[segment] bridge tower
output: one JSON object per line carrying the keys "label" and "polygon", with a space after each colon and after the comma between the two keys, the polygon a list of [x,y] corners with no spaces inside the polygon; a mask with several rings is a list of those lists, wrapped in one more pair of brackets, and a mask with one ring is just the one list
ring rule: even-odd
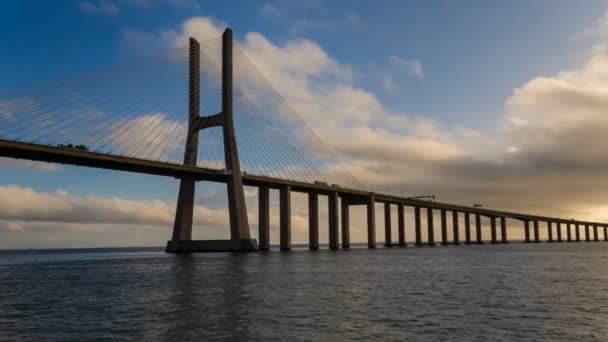
{"label": "bridge tower", "polygon": [[222,127],[227,179],[227,188],[231,240],[192,240],[192,231],[195,187],[197,179],[191,178],[181,178],[172,239],[167,243],[166,251],[172,253],[208,252],[219,251],[248,251],[257,250],[257,242],[250,237],[245,199],[233,119],[233,41],[232,30],[227,28],[222,36],[222,109],[220,113],[204,117],[200,117],[200,47],[196,39],[190,38],[189,46],[190,50],[189,71],[189,120],[183,165],[196,166],[197,160],[199,131],[211,127]]}

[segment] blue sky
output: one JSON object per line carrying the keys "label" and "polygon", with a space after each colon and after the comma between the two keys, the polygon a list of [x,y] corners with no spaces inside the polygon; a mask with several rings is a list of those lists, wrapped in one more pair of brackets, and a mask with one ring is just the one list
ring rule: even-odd
{"label": "blue sky", "polygon": [[[382,105],[382,112],[408,122],[401,136],[405,143],[434,142],[426,147],[429,155],[448,156],[452,163],[478,167],[473,173],[489,168],[474,154],[482,150],[525,150],[546,152],[546,144],[525,141],[506,138],[506,132],[515,130],[505,122],[520,117],[509,110],[509,99],[522,112],[530,108],[514,97],[515,89],[536,85],[530,82],[542,76],[558,78],[562,71],[583,69],[606,38],[601,31],[601,19],[608,6],[606,1],[586,0],[583,7],[579,2],[562,0],[510,1],[387,1],[383,2],[310,0],[294,2],[278,0],[250,1],[140,0],[26,1],[1,2],[0,10],[0,93],[18,87],[84,72],[169,48],[162,33],[170,31],[178,35],[187,34],[181,25],[196,17],[202,17],[218,26],[229,25],[235,30],[236,38],[252,51],[257,51],[249,33],[256,32],[282,52],[289,43],[309,41],[325,53],[333,66],[320,67],[348,70],[350,79],[341,81],[351,89],[364,91]],[[52,192],[63,189],[76,196],[120,197],[124,199],[173,201],[178,187],[176,180],[64,166],[51,172],[34,167],[8,165],[0,170],[1,183],[33,188],[39,192]],[[388,121],[366,117],[362,129],[376,129],[373,134],[384,134],[392,129]],[[199,203],[215,208],[223,202],[211,195],[218,187],[210,186],[208,191],[199,191]],[[475,195],[498,205],[518,208],[514,201],[492,200],[492,191],[480,190]],[[400,185],[403,189],[423,192],[437,181],[424,179],[418,187],[409,182]],[[446,199],[457,199],[467,192],[462,189],[444,189]],[[351,158],[366,155],[335,143],[335,147]],[[480,140],[466,141],[460,134],[463,129],[475,131]],[[412,122],[421,127],[431,126],[433,133],[420,133],[418,128],[411,128]],[[507,155],[495,163],[517,164]],[[443,157],[425,158],[421,162],[445,162]],[[135,32],[140,41],[128,39],[126,32]],[[582,88],[588,83],[578,79],[571,83]],[[323,76],[324,69],[309,77]],[[536,105],[534,113],[545,113]],[[449,165],[459,171],[464,167]],[[415,158],[404,162],[418,162]],[[450,138],[435,137],[444,134]],[[328,85],[338,88],[341,84]]]}
{"label": "blue sky", "polygon": [[605,1],[585,1],[585,7],[573,1],[538,1],[493,2],[483,1],[384,1],[381,6],[369,1],[301,1],[298,5],[285,1],[251,1],[235,3],[216,1],[181,1],[181,6],[162,1],[149,1],[149,5],[137,6],[138,1],[117,1],[117,13],[84,13],[81,1],[23,1],[2,3],[0,46],[4,52],[0,57],[0,90],[56,78],[124,60],[130,56],[150,53],[122,43],[123,28],[151,31],[178,26],[187,18],[197,15],[210,16],[232,26],[238,36],[250,32],[259,32],[274,42],[280,43],[296,38],[306,38],[317,42],[334,58],[363,74],[386,67],[390,55],[422,61],[425,77],[422,83],[407,75],[399,75],[395,81],[397,89],[393,94],[382,90],[380,82],[361,77],[360,86],[373,91],[391,108],[428,115],[451,122],[472,125],[489,125],[514,87],[529,78],[539,74],[549,74],[579,62],[587,52],[585,39],[576,39],[575,33],[584,29],[604,10]]}

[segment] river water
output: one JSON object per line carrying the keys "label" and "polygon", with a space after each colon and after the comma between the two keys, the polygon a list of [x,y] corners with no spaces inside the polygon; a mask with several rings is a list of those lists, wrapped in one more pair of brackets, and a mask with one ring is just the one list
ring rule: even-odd
{"label": "river water", "polygon": [[214,340],[247,341],[344,341],[348,340],[417,341],[574,341],[608,341],[608,242],[578,243],[557,243],[405,248],[311,252],[304,250],[250,254],[201,254],[190,256],[165,255],[161,249],[110,249],[0,252],[0,341],[123,341],[203,341]]}

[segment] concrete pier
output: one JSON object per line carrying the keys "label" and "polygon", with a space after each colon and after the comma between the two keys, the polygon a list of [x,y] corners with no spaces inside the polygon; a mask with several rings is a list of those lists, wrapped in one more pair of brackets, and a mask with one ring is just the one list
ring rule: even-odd
{"label": "concrete pier", "polygon": [[[229,179],[227,183],[227,196],[230,221],[230,226],[232,246],[232,251],[252,251],[258,248],[256,240],[251,240],[244,191],[243,182],[238,151],[236,135],[234,126],[233,107],[233,35],[232,30],[227,28],[222,35],[222,67],[221,71],[222,85],[222,95],[221,119],[222,134],[224,142],[224,151],[225,165],[226,169],[230,170]],[[200,97],[197,92],[193,97]]]}
{"label": "concrete pier", "polygon": [[481,225],[481,216],[478,212],[477,214],[476,212],[475,217],[476,223],[475,221],[476,227],[476,244],[483,244],[482,232]]}
{"label": "concrete pier", "polygon": [[319,249],[319,221],[318,198],[318,194],[312,192],[308,194],[309,225],[309,247],[311,250],[315,250]]}
{"label": "concrete pier", "polygon": [[350,248],[350,238],[349,215],[349,205],[346,199],[342,197],[341,204],[341,225],[342,229],[341,231],[342,249],[346,249]]}
{"label": "concrete pier", "polygon": [[595,241],[599,241],[598,228],[598,226],[597,225],[593,225],[593,240]]}
{"label": "concrete pier", "polygon": [[421,216],[420,207],[415,207],[414,211],[415,215],[415,244],[416,246],[420,246],[422,245],[421,236]]}
{"label": "concrete pier", "polygon": [[440,213],[441,219],[441,232],[442,240],[441,244],[444,245],[448,245],[447,226],[447,214],[445,209],[441,209]]}
{"label": "concrete pier", "polygon": [[550,221],[547,222],[548,241],[549,242],[553,242],[553,235],[552,222]]}
{"label": "concrete pier", "polygon": [[467,212],[463,212],[464,216],[465,232],[465,244],[471,244],[471,235],[470,218],[470,214]]}
{"label": "concrete pier", "polygon": [[567,236],[567,242],[571,242],[572,240],[571,228],[571,224],[569,223],[567,223],[567,228],[566,232]]}
{"label": "concrete pier", "polygon": [[496,222],[496,217],[492,216],[493,217],[490,217],[491,235],[491,243],[494,244],[498,243],[497,239]]}
{"label": "concrete pier", "polygon": [[375,195],[371,194],[368,199],[366,206],[367,212],[367,230],[368,244],[368,248],[376,248],[376,239],[375,216]]}
{"label": "concrete pier", "polygon": [[385,228],[385,242],[384,246],[387,247],[391,247],[392,245],[392,235],[391,220],[391,206],[388,202],[384,204]]}
{"label": "concrete pier", "polygon": [[280,188],[280,220],[280,246],[281,250],[285,251],[291,249],[291,193],[290,195],[291,190],[289,185],[285,185]]}
{"label": "concrete pier", "polygon": [[585,239],[587,242],[591,241],[590,231],[589,226],[588,224],[585,224]]}
{"label": "concrete pier", "polygon": [[328,225],[329,245],[329,249],[334,250],[339,249],[338,234],[339,236],[338,217],[338,192],[331,192],[328,196]]}
{"label": "concrete pier", "polygon": [[530,232],[529,221],[525,220],[527,221],[524,221],[524,226],[525,240],[523,240],[527,243],[529,243],[531,242],[530,237]]}
{"label": "concrete pier", "polygon": [[243,182],[234,127],[233,110],[233,37],[232,30],[226,29],[222,36],[221,81],[221,113],[207,117],[200,117],[200,45],[194,38],[190,38],[189,52],[188,125],[186,133],[186,144],[184,152],[184,165],[196,169],[198,151],[199,131],[209,127],[218,126],[222,128],[225,168],[227,172],[225,182],[227,189],[227,196],[230,232],[230,240],[206,240],[192,241],[191,237],[195,187],[195,182],[202,179],[198,178],[180,176],[180,187],[172,240],[167,242],[166,252],[173,253],[214,252],[222,251],[245,252],[258,250],[258,242],[250,238],[250,232],[243,186]]}
{"label": "concrete pier", "polygon": [[540,241],[539,226],[539,222],[535,220],[533,223],[534,229],[534,242],[538,243],[542,241]]}
{"label": "concrete pier", "polygon": [[398,204],[398,230],[399,246],[401,247],[406,247],[405,229],[404,204]]}
{"label": "concrete pier", "polygon": [[[166,251],[178,253],[186,251],[181,245],[185,242],[192,241],[192,229],[196,181],[192,178],[181,178],[180,183],[172,237],[171,241],[167,243]],[[189,89],[189,123],[199,117],[200,98],[194,94],[198,94],[200,83],[200,46],[196,40],[190,39]],[[186,140],[186,145],[184,159],[184,165],[196,165],[197,160],[198,142],[198,131],[189,129],[193,125],[189,124],[189,128]]]}
{"label": "concrete pier", "polygon": [[268,251],[270,248],[270,222],[269,215],[270,217],[269,194],[269,187],[259,187],[258,192],[258,207],[259,213],[258,218],[259,240],[259,249],[263,251]]}
{"label": "concrete pier", "polygon": [[427,209],[427,243],[430,247],[435,245],[434,238],[434,229],[433,214],[433,210],[430,206]]}
{"label": "concrete pier", "polygon": [[561,227],[561,223],[557,222],[556,224],[557,236],[557,242],[563,242],[562,237]]}
{"label": "concrete pier", "polygon": [[608,226],[605,226],[603,227],[604,231],[604,241],[608,241]]}
{"label": "concrete pier", "polygon": [[458,245],[460,244],[459,237],[459,223],[458,212],[454,210],[453,212],[452,210],[452,218],[453,238],[453,243],[454,245]]}
{"label": "concrete pier", "polygon": [[504,217],[501,217],[501,241],[504,245],[504,243],[508,243],[507,232],[507,230],[506,217],[502,216]]}
{"label": "concrete pier", "polygon": [[580,236],[580,227],[578,223],[576,224],[575,225],[575,236],[576,242],[580,242],[581,241]]}

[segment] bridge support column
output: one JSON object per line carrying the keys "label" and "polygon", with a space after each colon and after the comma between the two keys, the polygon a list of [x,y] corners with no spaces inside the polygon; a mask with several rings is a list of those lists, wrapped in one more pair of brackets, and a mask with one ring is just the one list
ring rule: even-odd
{"label": "bridge support column", "polygon": [[566,232],[567,236],[567,242],[571,242],[572,240],[571,228],[571,224],[569,223],[567,223],[566,230],[567,228]]}
{"label": "bridge support column", "polygon": [[497,239],[496,222],[496,217],[492,216],[493,217],[490,217],[491,235],[491,243],[494,244],[498,243]]}
{"label": "bridge support column", "polygon": [[442,240],[441,244],[444,245],[448,245],[447,226],[447,214],[445,209],[441,209],[440,213],[441,219],[441,230]]}
{"label": "bridge support column", "polygon": [[589,225],[587,224],[585,224],[585,241],[590,242],[588,241],[592,241],[591,240]]}
{"label": "bridge support column", "polygon": [[469,245],[469,244],[473,243],[471,241],[471,236],[470,217],[470,213],[468,212],[463,212],[464,216],[465,232],[465,244]]}
{"label": "bridge support column", "polygon": [[280,187],[280,247],[282,251],[291,250],[291,202],[290,185],[285,185]]}
{"label": "bridge support column", "polygon": [[599,241],[598,228],[598,226],[597,225],[593,225],[593,237],[594,241]]}
{"label": "bridge support column", "polygon": [[453,212],[452,210],[452,219],[453,239],[453,243],[454,245],[458,245],[460,244],[459,237],[459,222],[458,213],[455,209]]}
{"label": "bridge support column", "polygon": [[548,242],[553,242],[553,234],[552,223],[551,221],[547,221],[547,226],[548,238]]}
{"label": "bridge support column", "polygon": [[421,235],[421,216],[420,207],[415,207],[414,211],[415,217],[415,246],[422,246]]}
{"label": "bridge support column", "polygon": [[524,221],[524,225],[525,241],[526,243],[530,243],[531,242],[530,237],[530,230],[529,221],[525,220],[527,221]]}
{"label": "bridge support column", "polygon": [[[192,219],[194,203],[195,179],[182,179],[181,181],[172,240],[167,243],[166,251],[176,253],[231,251],[253,251],[258,249],[257,242],[251,239],[246,211],[243,187],[233,122],[233,108],[232,97],[233,83],[232,32],[227,28],[222,37],[222,100],[221,125],[223,129],[225,164],[227,169],[231,171],[227,181],[228,202],[230,222],[230,240],[211,240],[191,241]],[[191,37],[189,50],[190,54],[189,65],[189,116],[184,157],[184,165],[197,166],[197,159],[199,130],[205,128],[201,125],[200,108],[200,44]]]}
{"label": "bridge support column", "polygon": [[[185,241],[191,241],[192,233],[193,214],[195,190],[195,180],[190,178],[185,178],[180,180],[180,184],[176,214],[173,233],[172,242]],[[180,250],[169,250],[168,246],[166,251],[175,252],[180,252]]]}
{"label": "bridge support column", "polygon": [[561,223],[559,222],[556,223],[557,237],[557,242],[563,242],[562,237],[561,227]]}
{"label": "bridge support column", "polygon": [[308,195],[309,222],[309,249],[313,250],[317,250],[319,247],[319,221],[318,198],[318,194],[310,192]]}
{"label": "bridge support column", "polygon": [[328,217],[329,243],[329,249],[335,250],[339,249],[338,238],[339,233],[338,220],[339,220],[338,213],[338,192],[331,192],[328,196],[328,211],[329,219]]}
{"label": "bridge support column", "polygon": [[605,226],[603,227],[604,231],[604,241],[608,241],[608,226]]}
{"label": "bridge support column", "polygon": [[367,208],[367,228],[368,244],[368,248],[376,248],[376,237],[375,214],[375,195],[371,194],[368,199]]}
{"label": "bridge support column", "polygon": [[576,223],[575,226],[575,236],[576,242],[580,242],[581,241],[580,236],[580,227],[578,223]]}
{"label": "bridge support column", "polygon": [[478,213],[475,214],[476,223],[475,221],[476,227],[476,244],[483,244],[482,232],[481,225],[481,215]]}
{"label": "bridge support column", "polygon": [[401,247],[405,247],[406,245],[405,232],[405,224],[404,209],[404,205],[400,203],[399,203],[397,207],[398,209],[398,224],[399,246]]}
{"label": "bridge support column", "polygon": [[[195,191],[195,180],[191,178],[182,178],[180,182],[178,198],[173,230],[172,239],[167,243],[166,252],[174,253],[191,252],[192,234],[193,214]],[[197,161],[198,141],[198,131],[191,130],[193,119],[198,118],[200,110],[200,99],[198,95],[200,87],[200,44],[195,40],[190,38],[189,47],[190,58],[189,67],[189,121],[184,158],[184,164],[187,165],[195,166]]]}
{"label": "bridge support column", "polygon": [[[232,30],[226,29],[222,36],[222,115],[224,118],[222,127],[223,131],[225,164],[227,169],[231,170],[227,184],[228,202],[230,221],[231,242],[233,251],[248,251],[257,250],[257,241],[250,239],[250,234],[239,158],[233,118],[233,39]],[[199,97],[198,93],[194,96]]]}
{"label": "bridge support column", "polygon": [[342,232],[341,230],[342,248],[345,249],[350,249],[350,238],[349,215],[349,205],[345,197],[342,197],[341,202],[341,220]]}
{"label": "bridge support column", "polygon": [[535,220],[533,224],[534,224],[534,242],[538,243],[542,241],[540,241],[539,230],[539,222]]}
{"label": "bridge support column", "polygon": [[430,246],[434,246],[435,245],[434,238],[434,229],[433,214],[433,210],[430,206],[427,209],[427,232],[428,238],[427,238],[429,247]]}
{"label": "bridge support column", "polygon": [[506,217],[502,216],[504,217],[501,217],[501,243],[506,244],[504,243],[508,243],[507,234],[507,228],[506,221]]}
{"label": "bridge support column", "polygon": [[266,251],[270,249],[269,233],[270,229],[270,222],[269,218],[270,214],[269,197],[269,187],[259,187],[258,192],[258,207],[259,213],[258,217],[259,241],[259,250]]}
{"label": "bridge support column", "polygon": [[387,202],[384,204],[385,228],[385,242],[384,246],[387,247],[391,247],[392,245],[392,238],[391,233],[392,235],[391,226],[391,204]]}

